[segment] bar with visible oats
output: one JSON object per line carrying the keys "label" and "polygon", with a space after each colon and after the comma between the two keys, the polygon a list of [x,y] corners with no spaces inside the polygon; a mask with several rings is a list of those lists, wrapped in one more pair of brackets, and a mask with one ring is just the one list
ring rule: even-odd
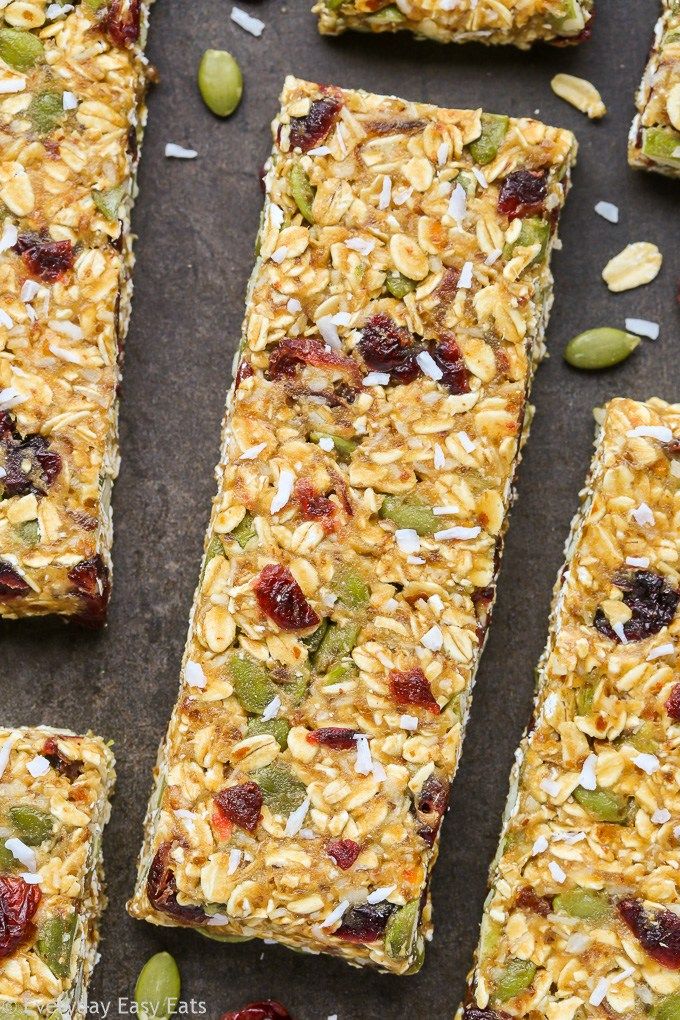
{"label": "bar with visible oats", "polygon": [[0,515],[0,616],[13,617],[59,613],[93,625],[104,621],[110,589],[111,487],[117,471],[117,396],[123,343],[130,312],[132,259],[130,217],[140,142],[146,116],[144,97],[148,67],[142,52],[149,6],[139,0],[85,1],[75,7],[37,2],[4,5],[0,22],[0,197],[5,215],[0,228]]}
{"label": "bar with visible oats", "polygon": [[638,111],[631,126],[628,149],[629,165],[676,177],[680,176],[680,3],[676,0],[662,0],[662,14],[656,26],[652,51],[636,99]]}
{"label": "bar with visible oats", "polygon": [[313,10],[319,17],[319,29],[322,34],[337,35],[349,29],[371,32],[390,32],[409,30],[418,36],[444,43],[476,42],[489,45],[511,44],[525,50],[538,41],[558,45],[580,44],[591,36],[595,0],[479,0],[373,0],[316,0]]}
{"label": "bar with visible oats", "polygon": [[115,778],[113,754],[102,738],[45,727],[12,729],[0,727],[0,1015],[28,1020],[64,1018],[83,1020],[87,1015],[87,985],[97,958],[99,917],[105,905],[102,863],[102,832],[110,814],[109,799]]}
{"label": "bar with visible oats", "polygon": [[402,974],[417,968],[431,925],[427,889],[488,618],[527,412],[527,390],[540,355],[551,296],[549,258],[575,152],[574,136],[533,121],[430,106],[288,78],[275,123],[257,265],[249,287],[242,352],[226,415],[219,481],[184,660],[182,688],[160,759],[131,913],[158,924],[192,925],[214,936],[261,937]]}
{"label": "bar with visible oats", "polygon": [[479,946],[462,1015],[467,1020],[495,1020],[499,1017],[544,1017],[556,1020],[609,1016],[675,1018],[680,1001],[680,922],[679,903],[680,797],[677,784],[680,719],[678,652],[680,585],[677,520],[680,513],[680,407],[654,398],[644,403],[616,398],[597,414],[599,432],[592,468],[566,549],[567,561],[555,587],[548,645],[540,663],[534,717],[517,753],[498,854],[491,868],[491,890],[485,906]]}

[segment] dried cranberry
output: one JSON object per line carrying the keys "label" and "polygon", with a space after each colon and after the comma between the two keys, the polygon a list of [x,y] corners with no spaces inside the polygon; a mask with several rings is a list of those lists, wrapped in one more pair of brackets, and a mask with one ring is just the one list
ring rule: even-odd
{"label": "dried cranberry", "polygon": [[384,313],[380,313],[367,320],[363,328],[358,348],[367,366],[373,370],[390,373],[393,382],[405,384],[413,381],[422,373],[416,359],[417,355],[423,348],[414,344],[414,338],[405,327],[399,327],[392,318]]}
{"label": "dried cranberry", "polygon": [[668,714],[671,718],[677,721],[680,721],[680,683],[676,683],[671,690],[669,697],[666,702],[665,707]]}
{"label": "dried cranberry", "polygon": [[300,630],[317,626],[321,621],[307,601],[302,590],[289,569],[277,564],[268,564],[259,574],[254,585],[255,594],[260,610],[284,630]]}
{"label": "dried cranberry", "polygon": [[331,840],[326,846],[326,852],[341,870],[348,870],[355,862],[361,850],[361,845],[350,839]]}
{"label": "dried cranberry", "polygon": [[495,592],[495,586],[491,585],[482,588],[478,588],[474,590],[471,596],[478,622],[476,632],[479,643],[481,644],[490,622],[491,614],[491,608],[493,603]]}
{"label": "dried cranberry", "polygon": [[358,385],[361,379],[359,365],[351,358],[327,348],[319,338],[307,337],[283,338],[272,350],[269,359],[268,373],[270,378],[275,380],[283,376],[294,376],[298,364],[306,364],[314,367],[335,369],[347,375]]}
{"label": "dried cranberry", "polygon": [[319,745],[327,746],[337,750],[350,749],[356,746],[355,738],[357,731],[349,728],[336,727],[318,728],[307,735],[308,742]]}
{"label": "dried cranberry", "polygon": [[50,448],[48,440],[37,432],[22,437],[8,411],[1,411],[0,416],[0,451],[4,451],[4,474],[0,481],[0,489],[5,498],[31,494],[44,495],[47,488],[54,482],[62,467],[61,457]]}
{"label": "dried cranberry", "polygon": [[529,911],[545,917],[552,912],[552,903],[550,899],[546,897],[539,897],[533,888],[529,886],[525,886],[520,890],[515,899],[515,906],[522,910]]}
{"label": "dried cranberry", "polygon": [[[632,616],[623,626],[624,635],[628,641],[639,641],[657,633],[673,620],[680,598],[680,593],[674,590],[662,576],[652,571],[642,571],[628,572],[620,571],[614,575],[613,581],[624,593],[622,602],[632,610]],[[620,641],[602,609],[598,607],[594,619],[594,625],[599,632],[616,642]]]}
{"label": "dried cranberry", "polygon": [[266,1000],[252,1003],[241,1009],[223,1014],[220,1020],[292,1020],[291,1016],[285,1007],[279,1002],[275,1000]]}
{"label": "dried cranberry", "polygon": [[114,44],[122,48],[130,46],[138,40],[140,32],[140,21],[141,7],[140,0],[128,0],[126,11],[122,0],[111,0],[105,13],[101,20],[100,25],[107,33]]}
{"label": "dried cranberry", "polygon": [[543,204],[547,195],[547,170],[534,171],[521,169],[507,175],[502,184],[499,195],[497,208],[500,213],[507,214],[510,220],[539,214],[543,209]]}
{"label": "dried cranberry", "polygon": [[510,1015],[503,1012],[498,1012],[490,1008],[481,1009],[470,1005],[464,1007],[463,1016],[463,1020],[503,1020]]}
{"label": "dried cranberry", "polygon": [[417,832],[429,846],[433,846],[447,806],[449,789],[448,784],[443,781],[435,775],[431,775],[425,782],[415,802],[415,812],[419,825]]}
{"label": "dried cranberry", "polygon": [[31,589],[23,577],[7,561],[0,559],[0,598],[5,599],[23,596],[27,595]]}
{"label": "dried cranberry", "polygon": [[327,534],[334,530],[335,518],[338,508],[330,499],[317,491],[308,479],[299,479],[294,486],[294,497],[300,509],[301,515],[307,520],[314,520],[320,522]]}
{"label": "dried cranberry", "polygon": [[261,812],[263,797],[260,786],[254,782],[247,782],[242,784],[229,787],[216,794],[214,799],[229,820],[248,832],[254,832],[262,816]]}
{"label": "dried cranberry", "polygon": [[309,112],[303,117],[295,117],[291,119],[289,136],[291,148],[300,148],[304,153],[314,147],[328,135],[342,106],[342,101],[336,96],[330,95],[312,102]]}
{"label": "dried cranberry", "polygon": [[244,380],[253,376],[254,375],[254,371],[248,359],[242,358],[238,367],[235,380],[235,386],[237,390]]}
{"label": "dried cranberry", "polygon": [[40,885],[27,883],[21,876],[8,876],[0,875],[0,959],[8,957],[34,934],[35,927],[32,922],[41,899]]}
{"label": "dried cranberry", "polygon": [[172,846],[172,842],[164,842],[159,847],[150,866],[147,881],[147,896],[152,907],[158,911],[190,924],[204,924],[207,920],[207,916],[201,907],[197,906],[180,905],[177,900],[178,891],[175,876],[170,866],[170,853]]}
{"label": "dried cranberry", "polygon": [[388,921],[392,913],[397,909],[395,905],[385,902],[375,904],[364,904],[349,909],[344,913],[340,927],[333,932],[334,936],[348,942],[364,944],[375,942],[382,938]]}
{"label": "dried cranberry", "polygon": [[420,667],[415,667],[407,671],[391,670],[388,677],[391,695],[394,701],[400,705],[412,705],[422,707],[435,714],[439,714],[441,710],[432,693],[429,682]]}
{"label": "dried cranberry", "polygon": [[48,738],[45,742],[42,750],[42,754],[48,761],[53,769],[73,783],[82,774],[83,768],[83,760],[72,760],[64,756],[53,738]]}
{"label": "dried cranberry", "polygon": [[68,573],[68,578],[74,587],[74,591],[81,599],[83,604],[80,612],[77,617],[81,623],[94,626],[104,622],[111,589],[110,574],[109,570],[100,554],[96,555],[75,565]]}
{"label": "dried cranberry", "polygon": [[641,901],[629,896],[618,903],[618,911],[647,954],[658,963],[669,969],[680,970],[680,915],[670,910],[659,910],[651,917],[647,914]]}
{"label": "dried cranberry", "polygon": [[75,254],[71,240],[54,241],[48,240],[35,234],[23,234],[18,237],[14,250],[21,255],[25,265],[30,274],[39,278],[45,282],[52,283],[61,279],[74,264]]}
{"label": "dried cranberry", "polygon": [[443,373],[441,384],[446,386],[452,394],[458,395],[470,392],[469,379],[469,373],[460,349],[454,338],[450,335],[446,335],[431,351],[433,359]]}

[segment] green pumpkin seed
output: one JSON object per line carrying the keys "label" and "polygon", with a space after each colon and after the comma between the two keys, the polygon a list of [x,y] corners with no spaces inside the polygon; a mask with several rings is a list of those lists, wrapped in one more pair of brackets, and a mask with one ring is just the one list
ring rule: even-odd
{"label": "green pumpkin seed", "polygon": [[290,725],[286,719],[280,718],[270,720],[252,719],[248,722],[246,733],[247,737],[264,734],[272,735],[283,751],[287,748],[287,742]]}
{"label": "green pumpkin seed", "polygon": [[579,786],[573,791],[573,797],[587,812],[600,821],[619,824],[627,823],[630,810],[630,802],[628,798],[608,790],[598,789],[591,791]]}
{"label": "green pumpkin seed", "polygon": [[495,158],[508,130],[509,124],[509,117],[504,115],[481,114],[481,135],[469,145],[470,154],[477,164],[484,165],[490,163]]}
{"label": "green pumpkin seed", "polygon": [[359,625],[351,624],[343,626],[332,624],[327,630],[319,647],[313,658],[314,671],[324,674],[338,661],[348,657],[356,644],[360,629]]}
{"label": "green pumpkin seed", "polygon": [[516,996],[531,986],[537,969],[535,965],[530,961],[519,959],[514,959],[507,966],[502,973],[497,983],[494,993],[494,997],[497,1001],[504,1002]]}
{"label": "green pumpkin seed", "polygon": [[93,189],[92,196],[94,204],[104,217],[110,220],[116,220],[118,215],[119,206],[128,189],[126,182],[105,191],[100,191]]}
{"label": "green pumpkin seed", "polygon": [[136,983],[134,996],[141,1020],[168,1020],[176,1010],[180,998],[181,981],[178,967],[173,957],[168,952],[160,952],[151,957],[143,967]]}
{"label": "green pumpkin seed", "polygon": [[28,846],[39,846],[52,835],[54,822],[52,815],[30,806],[14,806],[8,812],[10,821],[18,837]]}
{"label": "green pumpkin seed", "polygon": [[201,96],[207,107],[217,116],[226,117],[232,114],[239,105],[243,90],[242,74],[238,63],[228,51],[210,49],[205,51],[199,65],[198,74],[198,85]]}
{"label": "green pumpkin seed", "polygon": [[235,655],[231,657],[230,666],[235,696],[242,708],[249,713],[260,715],[276,696],[278,692],[267,671],[262,665],[251,659],[239,655]]}
{"label": "green pumpkin seed", "polygon": [[393,958],[409,958],[414,950],[418,932],[418,924],[420,917],[420,898],[416,898],[397,910],[390,916],[385,931],[385,948],[388,955]]}
{"label": "green pumpkin seed", "polygon": [[334,447],[340,461],[346,463],[350,461],[352,453],[355,451],[359,444],[357,441],[343,437],[326,433],[312,432],[309,438],[314,442],[318,443],[321,438],[328,438],[333,441]]}
{"label": "green pumpkin seed", "polygon": [[232,935],[223,935],[215,933],[213,930],[204,928],[194,929],[205,937],[216,942],[227,943],[240,943],[252,940],[253,937]]}
{"label": "green pumpkin seed", "polygon": [[680,993],[673,993],[663,998],[654,1009],[652,1013],[654,1020],[680,1020]]}
{"label": "green pumpkin seed", "polygon": [[555,897],[553,901],[553,908],[555,912],[565,913],[569,916],[586,920],[601,920],[611,914],[611,905],[607,896],[603,893],[579,887],[575,887]]}
{"label": "green pumpkin seed", "polygon": [[324,679],[324,686],[330,686],[347,681],[356,679],[358,676],[358,668],[352,660],[348,659],[340,662],[336,662],[327,673]]}
{"label": "green pumpkin seed", "polygon": [[503,930],[501,924],[484,914],[483,916],[480,933],[480,947],[479,949],[480,961],[483,961],[493,955],[500,942]]}
{"label": "green pumpkin seed", "polygon": [[564,350],[564,359],[575,368],[593,370],[609,368],[625,360],[641,342],[639,337],[619,329],[608,327],[602,327],[584,331],[571,339]]}
{"label": "green pumpkin seed", "polygon": [[474,174],[467,171],[461,171],[455,179],[455,183],[460,184],[468,198],[473,197],[476,193],[478,182]]}
{"label": "green pumpkin seed", "polygon": [[33,546],[39,543],[40,539],[40,531],[38,519],[23,522],[15,527],[15,531],[22,542],[29,546]]}
{"label": "green pumpkin seed", "polygon": [[312,186],[308,176],[300,163],[294,163],[290,170],[289,179],[289,184],[292,196],[301,214],[310,224],[314,224],[314,220],[312,208],[315,195],[315,190]]}
{"label": "green pumpkin seed", "polygon": [[387,273],[385,281],[385,289],[394,297],[398,299],[403,299],[409,293],[413,292],[417,287],[417,283],[394,270]]}
{"label": "green pumpkin seed", "polygon": [[621,744],[625,743],[630,745],[641,753],[657,754],[659,750],[659,744],[656,738],[654,729],[652,725],[648,723],[644,723],[637,731],[631,734],[624,734],[620,739]]}
{"label": "green pumpkin seed", "polygon": [[211,540],[206,550],[205,557],[205,565],[207,566],[208,563],[217,556],[224,556],[224,547],[219,536],[215,535]]}
{"label": "green pumpkin seed", "polygon": [[674,167],[680,167],[680,158],[677,154],[680,147],[680,133],[668,128],[646,128],[643,132],[642,152],[647,157]]}
{"label": "green pumpkin seed", "polygon": [[27,114],[33,125],[35,131],[41,134],[48,134],[57,126],[65,114],[63,106],[63,93],[54,91],[48,91],[35,95],[28,107]]}
{"label": "green pumpkin seed", "polygon": [[306,667],[298,667],[290,680],[283,680],[284,688],[287,697],[293,706],[299,705],[304,699],[308,691],[310,679],[309,673]]}
{"label": "green pumpkin seed", "polygon": [[530,217],[523,220],[520,231],[515,241],[505,245],[502,256],[506,259],[511,258],[516,247],[531,247],[536,244],[540,244],[540,249],[529,265],[533,264],[545,256],[550,236],[550,224],[546,221],[537,217]]}
{"label": "green pumpkin seed", "polygon": [[96,12],[109,1],[107,0],[85,0],[86,5],[93,11]]}
{"label": "green pumpkin seed", "polygon": [[369,603],[371,595],[370,587],[360,574],[348,567],[343,566],[336,570],[331,583],[332,590],[337,596],[340,602],[349,609],[359,609],[364,607]]}
{"label": "green pumpkin seed", "polygon": [[77,914],[74,912],[66,917],[56,915],[45,920],[40,927],[36,947],[38,954],[54,975],[60,978],[66,978],[70,972],[71,957],[74,938],[77,925]]}
{"label": "green pumpkin seed", "polygon": [[0,30],[0,58],[12,68],[19,71],[26,71],[44,58],[44,47],[39,38],[28,31],[23,31],[5,27]]}
{"label": "green pumpkin seed", "polygon": [[15,870],[20,863],[15,859],[13,854],[5,847],[4,840],[0,842],[0,874],[6,874]]}
{"label": "green pumpkin seed", "polygon": [[231,535],[238,543],[242,549],[245,548],[249,541],[257,536],[256,528],[255,528],[253,515],[247,510],[246,514],[239,524],[232,530]]}
{"label": "green pumpkin seed", "polygon": [[595,686],[591,684],[587,684],[577,690],[576,695],[576,703],[577,711],[580,716],[588,716],[592,713],[595,691]]}
{"label": "green pumpkin seed", "polygon": [[325,0],[326,6],[330,9],[328,10],[336,11],[340,9],[345,1],[346,0]]}
{"label": "green pumpkin seed", "polygon": [[400,9],[394,3],[366,17],[366,21],[373,26],[395,26],[400,24],[407,19]]}
{"label": "green pumpkin seed", "polygon": [[561,13],[551,19],[556,29],[563,35],[576,35],[580,33],[585,26],[585,16],[579,0],[563,0]]}
{"label": "green pumpkin seed", "polygon": [[386,496],[379,512],[379,517],[393,522],[398,529],[411,529],[421,536],[433,535],[437,531],[442,529],[441,519],[434,514],[431,508],[414,500],[396,496]]}
{"label": "green pumpkin seed", "polygon": [[310,661],[318,650],[330,625],[328,618],[323,618],[320,624],[314,632],[307,637],[302,639],[308,650]]}
{"label": "green pumpkin seed", "polygon": [[272,764],[252,774],[254,780],[260,786],[265,804],[269,807],[273,814],[287,816],[305,801],[307,794],[306,787],[294,777],[290,770],[282,765]]}

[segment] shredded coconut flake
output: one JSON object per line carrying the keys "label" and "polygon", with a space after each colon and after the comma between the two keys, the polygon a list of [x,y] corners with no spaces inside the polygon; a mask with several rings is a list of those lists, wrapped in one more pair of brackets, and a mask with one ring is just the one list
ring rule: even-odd
{"label": "shredded coconut flake", "polygon": [[4,410],[9,409],[22,403],[27,400],[27,396],[21,393],[14,387],[11,386],[0,390],[0,409]]}
{"label": "shredded coconut flake", "polygon": [[355,766],[355,771],[360,775],[369,775],[373,770],[373,762],[368,738],[364,735],[359,734],[354,737],[357,747],[357,754]]}
{"label": "shredded coconut flake", "polygon": [[266,446],[266,442],[263,442],[247,449],[240,455],[239,460],[251,460],[256,459]]}
{"label": "shredded coconut flake", "polygon": [[420,551],[420,538],[414,529],[397,529],[395,532],[395,540],[400,550],[405,553],[414,553]]}
{"label": "shredded coconut flake", "polygon": [[14,324],[12,319],[9,314],[5,311],[0,308],[0,325],[8,329],[12,329]]}
{"label": "shredded coconut flake", "polygon": [[198,154],[196,150],[184,147],[172,142],[165,144],[165,156],[169,158],[188,159],[192,159],[196,158]]}
{"label": "shredded coconut flake", "polygon": [[463,266],[459,277],[458,286],[459,289],[469,289],[472,284],[473,265],[472,262],[466,261]]}
{"label": "shredded coconut flake", "polygon": [[443,644],[443,635],[441,630],[437,625],[433,625],[421,638],[421,644],[426,648],[432,651],[436,651],[440,650]]}
{"label": "shredded coconut flake", "polygon": [[295,477],[292,471],[286,469],[282,469],[279,476],[277,491],[271,502],[270,511],[273,514],[277,513],[286,506],[289,501],[292,494]]}
{"label": "shredded coconut flake", "polygon": [[399,725],[402,730],[413,731],[417,730],[419,722],[418,717],[406,714],[400,717]]}
{"label": "shredded coconut flake", "polygon": [[332,438],[328,436],[322,436],[318,441],[319,447],[326,452],[332,452],[334,448],[334,442]]}
{"label": "shredded coconut flake", "polygon": [[384,210],[388,208],[391,199],[392,183],[390,175],[385,175],[384,177],[378,204],[379,209]]}
{"label": "shredded coconut flake", "polygon": [[1,780],[8,763],[12,747],[18,739],[18,734],[11,734],[0,747],[0,778]]}
{"label": "shredded coconut flake", "polygon": [[435,381],[440,380],[443,376],[443,372],[436,363],[430,354],[426,351],[422,351],[417,355],[416,360],[421,369],[425,375]]}
{"label": "shredded coconut flake", "polygon": [[26,79],[22,77],[13,77],[0,80],[0,94],[12,94],[24,91],[26,86]]}
{"label": "shredded coconut flake", "polygon": [[546,778],[540,782],[540,788],[550,796],[555,798],[560,792],[561,787],[556,781]]}
{"label": "shredded coconut flake", "polygon": [[322,145],[308,150],[307,155],[315,157],[320,156],[325,156],[331,154],[331,150],[327,145]]}
{"label": "shredded coconut flake", "polygon": [[461,526],[455,526],[435,533],[434,537],[437,541],[474,539],[480,534],[481,530],[480,526],[465,527]]}
{"label": "shredded coconut flake", "polygon": [[470,439],[466,432],[462,431],[457,433],[457,437],[461,445],[466,452],[469,453],[473,452],[476,448],[475,442]]}
{"label": "shredded coconut flake", "polygon": [[281,246],[272,253],[270,257],[272,261],[276,264],[280,264],[284,261],[287,256],[288,250],[286,246]]}
{"label": "shredded coconut flake", "polygon": [[207,679],[201,665],[196,661],[188,660],[185,666],[184,673],[184,678],[187,685],[203,689],[207,686]]}
{"label": "shredded coconut flake", "polygon": [[484,264],[487,266],[492,266],[501,257],[502,253],[502,249],[497,249],[492,250],[488,255],[485,260]]}
{"label": "shredded coconut flake", "polygon": [[619,208],[612,203],[605,201],[598,201],[594,207],[595,212],[603,218],[611,223],[616,224],[619,222]]}
{"label": "shredded coconut flake", "polygon": [[37,755],[26,764],[27,770],[33,778],[38,778],[43,776],[50,770],[51,766],[49,760],[45,757],[41,755]]}
{"label": "shredded coconut flake", "polygon": [[375,890],[367,896],[367,903],[371,904],[375,904],[385,901],[390,894],[396,890],[397,886],[395,885],[381,887]]}
{"label": "shredded coconut flake", "polygon": [[632,438],[639,437],[643,437],[656,439],[660,442],[667,443],[671,442],[674,437],[670,428],[663,426],[639,426],[627,432],[627,436]]}
{"label": "shredded coconut flake", "polygon": [[448,141],[442,141],[439,145],[437,151],[437,158],[438,166],[443,166],[446,162],[448,156],[449,146]]}
{"label": "shredded coconut flake", "polygon": [[261,717],[263,721],[269,721],[276,718],[282,706],[282,702],[280,697],[277,694],[268,704],[263,711]]}
{"label": "shredded coconut flake", "polygon": [[432,507],[432,511],[435,516],[445,516],[452,515],[458,513],[460,509],[458,506],[451,504],[452,505],[438,506]]}
{"label": "shredded coconut flake", "polygon": [[18,236],[18,232],[17,228],[14,224],[6,222],[1,236],[0,237],[0,253],[10,249],[17,243]]}
{"label": "shredded coconut flake", "polygon": [[390,383],[390,377],[388,373],[374,372],[370,372],[364,377],[362,381],[365,386],[379,385],[386,386]]}
{"label": "shredded coconut flake", "polygon": [[20,294],[21,300],[26,303],[31,302],[38,293],[40,286],[36,280],[26,279],[22,286]]}
{"label": "shredded coconut flake", "polygon": [[566,874],[559,864],[555,861],[549,861],[548,866],[549,870],[553,878],[557,883],[562,884],[566,879]]}
{"label": "shredded coconut flake", "polygon": [[376,242],[372,239],[357,237],[348,239],[344,242],[346,247],[351,250],[355,251],[364,256],[368,255],[373,251]]}
{"label": "shredded coconut flake", "polygon": [[443,469],[445,466],[445,456],[442,448],[440,444],[434,444],[434,450],[433,457],[434,467],[439,470]]}
{"label": "shredded coconut flake", "polygon": [[488,182],[483,172],[479,168],[472,166],[472,172],[476,178],[480,186],[485,190],[488,186]]}
{"label": "shredded coconut flake", "polygon": [[340,920],[350,905],[348,900],[342,900],[337,906],[325,919],[320,926],[322,928],[330,927]]}
{"label": "shredded coconut flake", "polygon": [[668,642],[650,650],[647,656],[647,662],[668,655],[672,655],[675,651],[674,643]]}
{"label": "shredded coconut flake", "polygon": [[302,306],[298,299],[294,298],[290,298],[287,303],[286,307],[288,312],[292,314],[298,313],[302,310]]}
{"label": "shredded coconut flake", "polygon": [[619,639],[620,643],[624,645],[628,644],[628,640],[624,630],[624,626],[622,622],[617,622],[612,625],[612,629]]}
{"label": "shredded coconut flake", "polygon": [[290,837],[296,835],[302,827],[310,805],[310,799],[306,797],[302,804],[290,814],[287,820],[284,832],[285,836]]}
{"label": "shredded coconut flake", "polygon": [[334,317],[328,316],[323,316],[316,323],[320,334],[325,343],[334,350],[339,350],[341,347],[341,343]]}
{"label": "shredded coconut flake", "polygon": [[13,857],[32,873],[37,872],[37,861],[35,851],[28,846],[18,838],[13,837],[6,840],[4,844],[6,849],[13,855]]}
{"label": "shredded coconut flake", "polygon": [[656,809],[651,816],[652,823],[657,824],[664,824],[671,820],[671,814],[669,810],[664,808]]}
{"label": "shredded coconut flake", "polygon": [[625,561],[627,565],[644,569],[648,568],[650,561],[648,557],[638,557],[628,556]]}
{"label": "shredded coconut flake", "polygon": [[589,998],[589,1003],[595,1007],[600,1006],[607,994],[609,987],[608,979],[601,977],[597,982]]}
{"label": "shredded coconut flake", "polygon": [[633,764],[647,774],[650,775],[654,774],[660,767],[659,759],[655,755],[648,753],[641,753],[631,760]]}
{"label": "shredded coconut flake", "polygon": [[544,852],[548,849],[549,844],[547,839],[544,835],[540,835],[536,840],[533,845],[531,853],[532,856],[536,856]]}
{"label": "shredded coconut flake", "polygon": [[455,183],[448,205],[448,215],[459,225],[464,221],[467,209],[467,197],[465,191],[460,183]]}
{"label": "shredded coconut flake", "polygon": [[583,764],[579,779],[580,785],[587,790],[593,791],[597,788],[596,774],[597,756],[592,753],[588,755]]}
{"label": "shredded coconut flake", "polygon": [[653,525],[655,521],[654,515],[647,503],[642,502],[639,506],[631,511],[631,515],[640,526]]}
{"label": "shredded coconut flake", "polygon": [[78,100],[74,93],[69,91],[64,91],[62,98],[62,102],[64,111],[68,111],[76,109],[78,106]]}
{"label": "shredded coconut flake", "polygon": [[257,37],[261,36],[266,24],[259,19],[252,16],[238,7],[234,6],[231,11],[230,19],[246,31]]}

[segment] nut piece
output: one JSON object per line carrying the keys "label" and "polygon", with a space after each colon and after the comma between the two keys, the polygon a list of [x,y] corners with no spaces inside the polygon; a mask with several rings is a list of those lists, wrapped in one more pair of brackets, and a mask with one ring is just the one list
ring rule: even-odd
{"label": "nut piece", "polygon": [[611,292],[620,292],[632,289],[649,283],[656,278],[662,264],[662,255],[657,246],[648,242],[637,242],[627,246],[624,250],[609,261],[603,270],[602,276]]}
{"label": "nut piece", "polygon": [[606,107],[598,90],[592,83],[585,79],[565,73],[559,73],[552,78],[551,83],[552,90],[556,95],[587,115],[591,119],[600,119],[607,113]]}
{"label": "nut piece", "polygon": [[671,88],[666,101],[667,112],[672,125],[676,130],[680,131],[680,81]]}

